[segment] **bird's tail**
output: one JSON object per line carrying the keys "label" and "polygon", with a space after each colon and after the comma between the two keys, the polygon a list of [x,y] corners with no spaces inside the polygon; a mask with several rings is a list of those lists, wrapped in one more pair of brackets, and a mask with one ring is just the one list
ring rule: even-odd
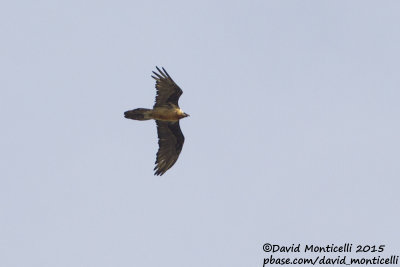
{"label": "bird's tail", "polygon": [[127,111],[124,113],[125,117],[126,118],[136,120],[140,120],[140,121],[152,119],[151,113],[152,115],[152,109],[138,108],[133,110]]}

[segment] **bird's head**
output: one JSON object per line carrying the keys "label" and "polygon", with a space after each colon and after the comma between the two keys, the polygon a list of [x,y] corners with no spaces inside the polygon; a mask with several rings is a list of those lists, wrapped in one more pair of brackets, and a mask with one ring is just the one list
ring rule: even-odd
{"label": "bird's head", "polygon": [[182,118],[189,117],[190,115],[184,112],[183,111],[182,109],[178,109],[177,112],[177,113],[181,119]]}

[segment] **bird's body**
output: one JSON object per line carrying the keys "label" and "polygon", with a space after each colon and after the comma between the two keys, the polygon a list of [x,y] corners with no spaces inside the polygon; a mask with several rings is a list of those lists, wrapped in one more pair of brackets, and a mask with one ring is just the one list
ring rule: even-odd
{"label": "bird's body", "polygon": [[178,158],[183,146],[184,141],[184,137],[180,129],[179,120],[188,116],[190,116],[181,110],[178,104],[179,97],[182,95],[182,90],[175,83],[163,67],[162,71],[157,67],[160,74],[153,72],[156,76],[152,76],[156,81],[157,96],[153,109],[140,108],[124,112],[125,118],[136,120],[148,120],[152,119],[156,120],[158,137],[159,148],[157,155],[155,171],[155,175],[162,175],[170,168],[174,165]]}
{"label": "bird's body", "polygon": [[168,106],[164,106],[153,108],[151,115],[155,120],[168,121],[172,121],[170,122],[177,121],[185,117],[186,117],[186,115],[179,107],[172,104]]}
{"label": "bird's body", "polygon": [[152,109],[148,109],[140,108],[125,112],[125,117],[130,119],[139,120],[148,120],[152,119],[156,120],[165,121],[175,122],[182,118],[186,117],[185,113],[178,107],[174,105],[166,105],[168,106],[164,106],[156,107]]}

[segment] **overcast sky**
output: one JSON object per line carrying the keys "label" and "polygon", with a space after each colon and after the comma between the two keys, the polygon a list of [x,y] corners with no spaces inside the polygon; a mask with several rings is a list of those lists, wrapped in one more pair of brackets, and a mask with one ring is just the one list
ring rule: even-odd
{"label": "overcast sky", "polygon": [[[400,168],[400,5],[399,1],[319,1],[227,1],[93,1],[22,1],[3,1],[0,10],[0,266],[9,267],[167,266],[178,267],[262,266],[263,259],[271,255],[262,250],[262,244],[354,244],[387,245],[383,254],[372,253],[364,256],[400,254],[399,208]],[[155,122],[125,120],[123,112],[137,107],[152,108],[155,95],[154,81],[150,76],[156,65],[164,67],[184,92],[180,100],[180,107],[192,116],[181,121],[181,127],[186,139],[179,161],[162,177],[153,176],[154,160],[158,148]]]}

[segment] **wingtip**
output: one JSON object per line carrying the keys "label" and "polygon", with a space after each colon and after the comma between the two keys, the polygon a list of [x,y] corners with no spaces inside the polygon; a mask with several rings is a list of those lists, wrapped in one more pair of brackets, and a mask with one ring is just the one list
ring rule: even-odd
{"label": "wingtip", "polygon": [[[167,72],[164,67],[161,67],[161,70],[157,65],[156,68],[160,74],[158,74],[153,71],[153,73],[154,73],[158,76],[160,76],[160,78],[171,78]],[[161,77],[160,75],[161,73]]]}
{"label": "wingtip", "polygon": [[[153,170],[154,172],[155,170],[154,175],[156,176],[160,176],[163,174],[160,174],[161,172],[159,168],[158,169],[158,165],[156,165]],[[157,164],[157,161],[154,163]]]}
{"label": "wingtip", "polygon": [[154,174],[154,176],[161,176],[166,172],[163,172],[159,170],[157,170]]}
{"label": "wingtip", "polygon": [[166,75],[170,78],[171,78],[167,71],[166,71],[164,67],[162,67],[163,70]]}
{"label": "wingtip", "polygon": [[157,78],[153,76],[150,76],[157,80],[160,79],[162,79],[162,76],[159,74],[153,71],[153,74],[158,77],[159,78]]}

